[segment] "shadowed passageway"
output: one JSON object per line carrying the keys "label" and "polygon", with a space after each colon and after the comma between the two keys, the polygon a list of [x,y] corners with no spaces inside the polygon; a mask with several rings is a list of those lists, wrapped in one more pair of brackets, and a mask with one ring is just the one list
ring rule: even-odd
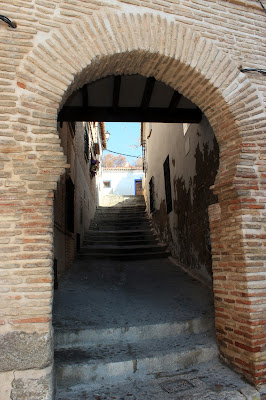
{"label": "shadowed passageway", "polygon": [[[218,362],[218,351],[215,338],[212,294],[208,289],[182,272],[160,253],[151,253],[141,248],[137,236],[133,241],[129,234],[132,230],[123,219],[124,212],[131,213],[131,223],[136,224],[134,232],[144,232],[140,216],[135,215],[131,205],[126,204],[111,208],[109,218],[96,216],[91,225],[89,243],[84,246],[79,258],[61,280],[59,289],[55,293],[54,313],[56,374],[57,378],[57,400],[85,399],[89,400],[114,399],[150,399],[154,400],[173,399],[177,400],[202,399],[209,392],[209,399],[246,399],[240,391],[245,385],[241,379]],[[102,244],[91,245],[93,232],[100,234],[96,240]],[[123,253],[123,248],[131,247],[128,253]],[[147,235],[149,225],[146,220],[145,231]],[[101,254],[100,246],[107,251]],[[120,248],[121,259],[116,255]],[[110,252],[111,247],[115,247],[115,253]],[[122,223],[124,234],[119,231]],[[159,245],[156,241],[151,246]],[[139,257],[143,250],[143,258]],[[137,255],[134,260],[134,250]]]}

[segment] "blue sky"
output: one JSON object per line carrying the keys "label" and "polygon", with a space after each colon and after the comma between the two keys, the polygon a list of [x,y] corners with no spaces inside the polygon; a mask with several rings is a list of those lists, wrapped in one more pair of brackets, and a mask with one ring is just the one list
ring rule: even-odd
{"label": "blue sky", "polygon": [[[141,125],[140,123],[136,123],[116,122],[118,123],[110,122],[105,122],[105,130],[110,132],[110,138],[107,143],[107,149],[126,154],[137,156],[142,156],[142,149],[140,145]],[[135,162],[136,158],[127,157],[130,164]],[[108,151],[104,150],[103,155],[108,154]]]}

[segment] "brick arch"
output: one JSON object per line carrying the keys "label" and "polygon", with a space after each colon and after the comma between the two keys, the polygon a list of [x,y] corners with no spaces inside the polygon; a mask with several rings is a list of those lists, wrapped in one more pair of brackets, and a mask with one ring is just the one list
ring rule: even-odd
{"label": "brick arch", "polygon": [[[152,76],[177,90],[200,107],[210,121],[222,151],[230,143],[230,147],[241,148],[244,138],[241,134],[241,126],[245,125],[245,131],[252,130],[253,121],[263,117],[263,110],[256,89],[252,86],[247,77],[240,73],[237,67],[227,54],[220,50],[209,40],[201,37],[191,29],[182,24],[167,20],[152,14],[141,15],[110,14],[91,16],[86,20],[70,25],[64,26],[50,34],[48,39],[36,46],[26,58],[21,66],[17,85],[29,90],[30,101],[46,105],[49,120],[55,122],[55,117],[58,111],[72,92],[87,83],[111,74],[131,74],[138,73],[145,76]],[[236,171],[236,162],[226,175],[233,177]],[[37,113],[31,112],[38,125],[40,118],[44,121],[44,114],[40,117]],[[249,99],[253,102],[252,111],[248,105]],[[229,154],[220,161],[229,160]],[[238,154],[236,150],[233,159]]]}
{"label": "brick arch", "polygon": [[[214,43],[200,36],[187,26],[152,14],[140,14],[132,15],[110,13],[92,16],[70,25],[62,26],[50,33],[48,38],[40,42],[25,58],[21,64],[17,82],[18,108],[27,112],[29,138],[37,153],[37,160],[50,161],[54,167],[46,170],[54,185],[64,168],[64,159],[57,138],[56,127],[57,113],[72,92],[87,83],[111,74],[138,74],[152,76],[177,90],[200,107],[210,121],[220,147],[220,166],[214,189],[219,199],[219,204],[210,207],[210,222],[212,245],[217,335],[222,355],[252,381],[256,383],[260,382],[262,363],[258,357],[262,344],[251,327],[256,316],[261,335],[265,332],[265,323],[262,317],[263,311],[252,302],[251,291],[259,296],[260,290],[255,284],[256,278],[250,278],[250,268],[256,267],[259,272],[265,272],[265,263],[262,257],[258,259],[256,245],[250,248],[246,243],[249,229],[247,222],[252,220],[251,210],[256,210],[257,217],[262,219],[264,207],[256,196],[261,183],[258,174],[259,161],[256,140],[262,133],[260,126],[263,116],[263,109],[256,90],[228,55],[217,49]],[[36,170],[36,180],[42,182],[43,167],[33,160]],[[52,184],[46,188],[48,197],[52,192]]]}

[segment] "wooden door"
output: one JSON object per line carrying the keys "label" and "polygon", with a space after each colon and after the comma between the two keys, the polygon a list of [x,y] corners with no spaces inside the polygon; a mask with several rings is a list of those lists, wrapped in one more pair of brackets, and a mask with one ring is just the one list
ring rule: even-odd
{"label": "wooden door", "polygon": [[142,180],[135,180],[135,195],[143,195]]}

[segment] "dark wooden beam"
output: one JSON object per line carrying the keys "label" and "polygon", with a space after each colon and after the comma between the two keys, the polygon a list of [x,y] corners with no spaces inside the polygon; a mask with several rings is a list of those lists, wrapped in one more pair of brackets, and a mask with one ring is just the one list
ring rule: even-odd
{"label": "dark wooden beam", "polygon": [[84,108],[88,108],[88,90],[87,85],[84,85],[81,90],[82,91],[83,107]]}
{"label": "dark wooden beam", "polygon": [[177,91],[176,90],[173,94],[173,95],[168,108],[169,112],[175,112],[176,109],[182,97],[182,95]]}
{"label": "dark wooden beam", "polygon": [[113,97],[113,101],[112,106],[114,111],[117,111],[119,104],[120,91],[121,83],[121,76],[114,76],[114,82]]}
{"label": "dark wooden beam", "polygon": [[146,111],[149,106],[154,87],[156,81],[154,77],[147,78],[145,88],[143,94],[141,106],[142,111]]}
{"label": "dark wooden beam", "polygon": [[178,108],[173,112],[170,113],[168,108],[149,108],[143,112],[141,108],[125,107],[119,107],[115,112],[113,107],[89,107],[85,109],[81,107],[68,106],[64,106],[58,116],[58,121],[83,121],[130,122],[149,122],[182,123],[199,123],[202,118],[202,112],[198,109],[184,109]]}

